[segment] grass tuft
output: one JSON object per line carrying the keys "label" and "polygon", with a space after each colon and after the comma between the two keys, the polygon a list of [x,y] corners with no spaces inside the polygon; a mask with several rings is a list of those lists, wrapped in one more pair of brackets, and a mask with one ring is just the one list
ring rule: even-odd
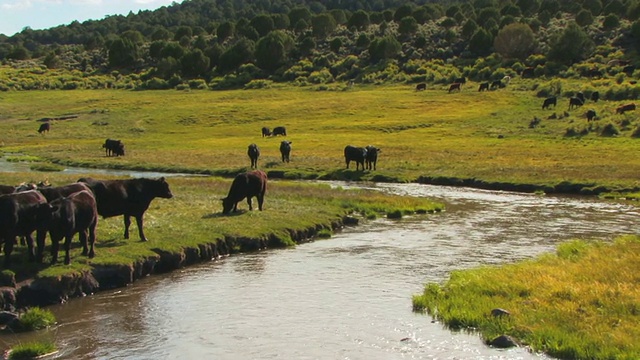
{"label": "grass tuft", "polygon": [[17,345],[11,349],[11,351],[8,357],[8,360],[14,360],[33,359],[45,355],[53,353],[58,350],[57,349],[54,343],[46,341],[48,342],[30,342]]}

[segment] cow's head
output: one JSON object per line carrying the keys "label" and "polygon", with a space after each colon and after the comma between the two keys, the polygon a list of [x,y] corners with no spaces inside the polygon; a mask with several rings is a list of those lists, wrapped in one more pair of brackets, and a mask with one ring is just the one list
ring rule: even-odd
{"label": "cow's head", "polygon": [[223,214],[228,214],[232,209],[234,205],[234,202],[228,197],[221,199],[223,208]]}
{"label": "cow's head", "polygon": [[164,177],[162,177],[154,181],[155,184],[154,189],[154,195],[161,198],[172,198],[173,196],[171,191],[170,190],[169,185],[166,181]]}

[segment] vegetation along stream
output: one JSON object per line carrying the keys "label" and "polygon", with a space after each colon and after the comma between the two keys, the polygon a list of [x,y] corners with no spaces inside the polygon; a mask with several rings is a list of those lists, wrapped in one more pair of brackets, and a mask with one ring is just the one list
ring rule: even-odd
{"label": "vegetation along stream", "polygon": [[[619,234],[635,233],[639,210],[632,205],[580,197],[558,197],[412,184],[367,184],[334,182],[335,187],[364,187],[413,196],[429,196],[447,204],[447,211],[439,214],[403,218],[399,220],[378,219],[339,233],[330,239],[303,244],[291,249],[274,250],[229,257],[164,275],[148,277],[128,288],[104,292],[51,307],[59,321],[58,328],[43,332],[1,336],[3,346],[38,339],[54,340],[61,351],[52,358],[99,359],[171,359],[176,358],[267,359],[538,359],[547,357],[521,349],[499,350],[486,347],[477,335],[451,332],[428,316],[412,312],[411,296],[421,292],[425,282],[444,281],[452,270],[519,260],[553,250],[559,242],[577,238],[611,239]],[[148,176],[144,173],[129,173],[134,176]]]}

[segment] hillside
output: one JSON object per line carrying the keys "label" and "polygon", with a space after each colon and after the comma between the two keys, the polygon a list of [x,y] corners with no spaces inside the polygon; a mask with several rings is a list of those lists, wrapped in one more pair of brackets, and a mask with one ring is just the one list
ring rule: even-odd
{"label": "hillside", "polygon": [[612,77],[620,84],[629,80],[635,86],[635,65],[639,65],[637,51],[640,44],[640,2],[636,0],[604,0],[560,1],[548,0],[403,1],[312,1],[304,0],[242,1],[188,0],[182,3],[125,16],[114,16],[42,30],[25,29],[12,37],[0,36],[0,59],[4,76],[0,77],[0,90],[103,88],[158,89],[177,88],[211,88],[215,89],[269,86],[273,82],[290,82],[299,85],[342,83],[424,82],[446,84],[462,76],[478,81],[497,80],[506,75],[516,76],[529,67],[531,77]]}

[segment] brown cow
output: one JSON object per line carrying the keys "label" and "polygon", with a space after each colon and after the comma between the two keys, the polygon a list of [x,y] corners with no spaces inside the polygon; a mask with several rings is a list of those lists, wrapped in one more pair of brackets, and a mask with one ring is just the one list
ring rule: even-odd
{"label": "brown cow", "polygon": [[266,173],[260,170],[255,170],[253,171],[239,174],[234,178],[227,197],[222,199],[223,213],[227,214],[232,211],[237,212],[237,203],[246,198],[249,206],[249,210],[252,210],[252,197],[256,197],[258,201],[258,207],[261,212],[262,210],[268,179]]}
{"label": "brown cow", "polygon": [[633,103],[629,103],[631,104],[627,104],[619,106],[616,110],[616,114],[623,114],[627,111],[631,111],[636,109],[636,105]]}
{"label": "brown cow", "polygon": [[461,91],[461,83],[454,83],[450,85],[448,92],[450,93],[455,90]]}
{"label": "brown cow", "polygon": [[143,230],[143,217],[152,200],[157,197],[169,199],[173,197],[165,178],[162,177],[158,179],[150,179],[144,178],[117,180],[97,180],[90,178],[82,178],[78,180],[87,184],[91,189],[96,199],[98,214],[105,218],[121,215],[124,215],[124,238],[128,240],[129,236],[130,216],[135,217],[141,241],[148,241]]}
{"label": "brown cow", "polygon": [[47,226],[46,220],[40,217],[40,209],[44,206],[48,206],[46,198],[37,191],[32,190],[0,196],[0,244],[4,242],[4,251],[5,255],[4,264],[5,268],[8,268],[10,264],[10,258],[17,236],[25,236],[28,248],[28,256],[30,261],[35,261],[34,242],[31,234],[36,231],[37,242],[43,242],[46,236]]}

